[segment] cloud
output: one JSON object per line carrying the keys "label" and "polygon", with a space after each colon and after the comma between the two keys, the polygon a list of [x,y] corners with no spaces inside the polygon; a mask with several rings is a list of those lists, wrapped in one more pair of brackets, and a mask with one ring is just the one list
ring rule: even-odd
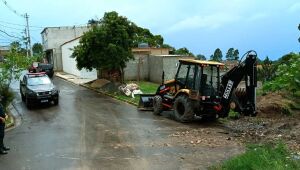
{"label": "cloud", "polygon": [[297,3],[296,3],[290,6],[289,10],[288,8],[289,12],[298,12],[299,11],[300,13],[300,2],[299,2]]}
{"label": "cloud", "polygon": [[183,30],[199,29],[200,28],[216,29],[230,23],[238,21],[240,18],[239,16],[235,15],[228,14],[224,14],[218,13],[220,14],[216,14],[204,16],[200,16],[198,15],[186,18],[176,23],[172,26],[169,29],[170,32],[175,32]]}

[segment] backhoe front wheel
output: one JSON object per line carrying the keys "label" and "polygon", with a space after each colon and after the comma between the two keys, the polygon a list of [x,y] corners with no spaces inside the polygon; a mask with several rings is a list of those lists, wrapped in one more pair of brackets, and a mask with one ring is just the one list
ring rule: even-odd
{"label": "backhoe front wheel", "polygon": [[160,115],[163,110],[162,99],[163,98],[159,95],[155,95],[157,96],[154,96],[153,101],[153,114],[156,115]]}
{"label": "backhoe front wheel", "polygon": [[183,95],[176,97],[174,104],[174,115],[176,120],[180,122],[189,122],[193,120],[194,118],[194,114],[192,104],[190,100],[187,96]]}

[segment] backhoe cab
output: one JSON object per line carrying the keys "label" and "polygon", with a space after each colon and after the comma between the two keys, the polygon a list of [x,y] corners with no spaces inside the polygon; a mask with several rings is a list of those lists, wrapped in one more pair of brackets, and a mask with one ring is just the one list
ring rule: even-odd
{"label": "backhoe cab", "polygon": [[[219,62],[188,59],[183,59],[179,60],[179,66],[175,78],[172,80],[166,81],[159,86],[155,95],[142,95],[140,102],[143,106],[153,107],[153,111],[155,115],[159,115],[164,110],[174,109],[174,115],[175,119],[181,122],[188,122],[194,119],[195,116],[199,116],[203,118],[215,118],[228,116],[230,109],[234,109],[247,115],[256,115],[255,97],[256,77],[256,54],[253,50],[248,52],[245,61],[239,64],[227,72],[224,71],[224,64]],[[235,96],[235,89],[244,77],[246,84],[246,89],[242,96]]]}

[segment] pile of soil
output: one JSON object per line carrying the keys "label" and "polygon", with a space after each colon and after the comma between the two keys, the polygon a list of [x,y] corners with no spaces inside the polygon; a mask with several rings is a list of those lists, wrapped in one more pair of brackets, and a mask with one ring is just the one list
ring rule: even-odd
{"label": "pile of soil", "polygon": [[249,143],[266,143],[264,142],[272,143],[276,142],[281,141],[285,142],[292,151],[300,152],[300,112],[296,110],[291,110],[289,105],[292,105],[294,101],[289,100],[278,93],[270,93],[266,95],[258,97],[257,101],[258,115],[255,117],[242,117],[239,119],[226,122],[224,125],[228,130],[234,138],[237,138],[244,142]]}
{"label": "pile of soil", "polygon": [[101,88],[106,85],[110,83],[110,81],[105,79],[98,79],[96,80],[89,85],[93,88]]}
{"label": "pile of soil", "polygon": [[283,94],[277,93],[269,93],[263,96],[259,96],[257,99],[258,116],[261,117],[272,117],[276,116],[277,117],[282,115],[283,114],[290,114],[291,112],[289,108],[293,103],[294,102],[283,97]]}

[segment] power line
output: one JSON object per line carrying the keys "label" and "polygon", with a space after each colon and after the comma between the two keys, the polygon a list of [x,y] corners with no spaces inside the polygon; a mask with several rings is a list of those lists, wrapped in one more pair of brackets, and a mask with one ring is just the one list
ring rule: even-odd
{"label": "power line", "polygon": [[15,10],[8,4],[6,0],[2,0],[2,1],[7,8],[17,15],[21,17],[26,17]]}
{"label": "power line", "polygon": [[[17,26],[26,27],[26,25],[14,23],[4,21],[0,20],[1,23],[10,24],[8,25],[13,25]],[[40,26],[30,26],[28,27],[35,28],[44,28],[46,27]]]}
{"label": "power line", "polygon": [[0,30],[0,32],[1,32],[5,34],[10,37],[14,38],[21,39],[21,38],[11,35],[6,32],[2,30]]}
{"label": "power line", "polygon": [[24,29],[12,27],[0,24],[0,26],[11,29],[18,30],[22,30]]}

